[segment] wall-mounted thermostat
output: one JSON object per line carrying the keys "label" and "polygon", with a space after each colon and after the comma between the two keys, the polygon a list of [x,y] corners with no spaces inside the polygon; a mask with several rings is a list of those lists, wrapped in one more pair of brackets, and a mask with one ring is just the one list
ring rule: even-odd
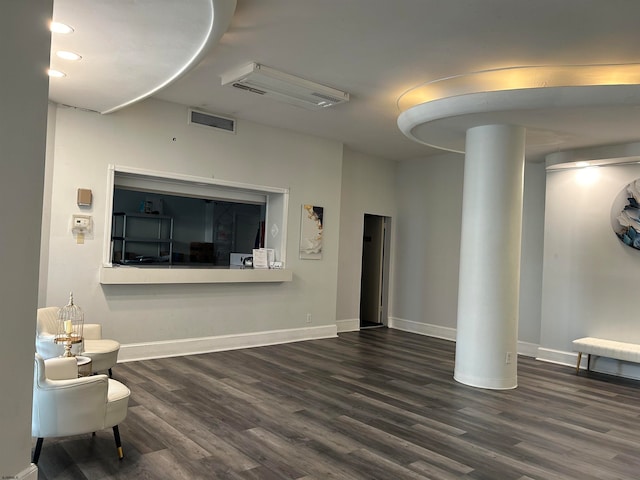
{"label": "wall-mounted thermostat", "polygon": [[90,233],[92,228],[91,216],[85,215],[72,215],[72,232],[77,233]]}

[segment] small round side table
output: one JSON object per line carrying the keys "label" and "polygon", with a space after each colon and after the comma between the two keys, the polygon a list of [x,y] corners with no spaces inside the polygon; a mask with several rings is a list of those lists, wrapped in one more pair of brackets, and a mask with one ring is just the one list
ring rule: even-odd
{"label": "small round side table", "polygon": [[78,368],[78,376],[81,377],[88,376],[92,374],[92,360],[89,356],[76,355],[75,357],[77,362]]}

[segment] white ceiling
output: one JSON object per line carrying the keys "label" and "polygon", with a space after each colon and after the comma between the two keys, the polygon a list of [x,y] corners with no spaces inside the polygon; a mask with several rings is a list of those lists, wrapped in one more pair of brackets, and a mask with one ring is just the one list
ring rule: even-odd
{"label": "white ceiling", "polygon": [[[406,138],[396,125],[399,112],[396,103],[401,94],[420,83],[475,71],[525,65],[578,65],[640,63],[639,1],[628,0],[239,0],[233,13],[234,0],[54,0],[54,19],[72,24],[76,31],[68,37],[53,34],[52,55],[58,48],[74,50],[84,58],[69,68],[67,78],[51,79],[51,100],[103,112],[147,95],[225,115],[341,141],[352,149],[380,157],[396,160],[424,157],[439,151]],[[640,95],[630,94],[628,103],[557,112],[547,106],[535,115],[539,126],[547,115],[557,132],[547,146],[532,152],[538,155],[567,148],[640,140]],[[250,62],[260,63],[350,93],[349,103],[313,112],[220,85],[221,74]],[[219,13],[216,31],[201,53],[213,7]],[[465,123],[449,118],[445,123],[455,130]],[[178,79],[153,94],[154,90],[176,75]],[[224,10],[233,15],[228,26]],[[191,59],[196,65],[188,70]]]}

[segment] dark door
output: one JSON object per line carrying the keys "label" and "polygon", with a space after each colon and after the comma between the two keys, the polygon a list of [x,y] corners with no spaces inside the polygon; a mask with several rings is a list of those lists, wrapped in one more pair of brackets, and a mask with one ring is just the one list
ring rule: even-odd
{"label": "dark door", "polygon": [[383,295],[384,257],[385,235],[385,217],[375,215],[365,214],[364,219],[361,288],[360,311],[360,328],[383,326],[383,312],[384,308]]}

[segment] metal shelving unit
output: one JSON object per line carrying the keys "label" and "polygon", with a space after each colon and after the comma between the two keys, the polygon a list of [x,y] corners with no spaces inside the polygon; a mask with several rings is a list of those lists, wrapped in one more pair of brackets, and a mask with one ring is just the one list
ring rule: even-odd
{"label": "metal shelving unit", "polygon": [[172,263],[173,251],[173,218],[165,215],[117,212],[113,214],[111,244],[111,257],[112,263],[127,264],[145,264]]}

